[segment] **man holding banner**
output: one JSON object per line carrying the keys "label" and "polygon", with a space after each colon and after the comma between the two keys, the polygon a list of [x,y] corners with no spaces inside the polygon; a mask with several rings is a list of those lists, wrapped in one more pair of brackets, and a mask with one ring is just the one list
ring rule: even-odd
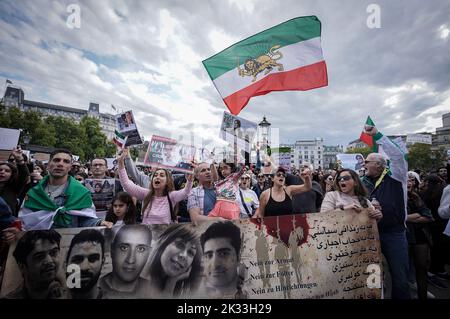
{"label": "man holding banner", "polygon": [[362,179],[369,193],[369,199],[376,199],[380,205],[373,205],[378,209],[382,211],[383,217],[378,224],[382,252],[386,259],[388,264],[392,279],[392,299],[411,299],[408,279],[409,271],[408,243],[406,236],[406,203],[407,163],[403,153],[389,138],[378,132],[375,126],[367,126],[366,124],[364,133],[372,137],[377,144],[382,147],[384,151],[390,158],[390,167],[388,168],[384,157],[378,153],[372,153],[368,155],[365,161],[366,174]]}

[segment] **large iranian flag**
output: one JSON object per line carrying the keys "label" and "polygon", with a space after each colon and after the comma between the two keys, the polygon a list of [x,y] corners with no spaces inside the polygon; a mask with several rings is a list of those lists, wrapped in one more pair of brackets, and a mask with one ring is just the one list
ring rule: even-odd
{"label": "large iranian flag", "polygon": [[328,85],[326,64],[322,55],[321,42],[321,24],[317,16],[309,16],[296,18],[280,24],[237,43],[217,54],[203,61],[204,66],[231,113],[237,115],[246,105],[253,96],[263,95],[273,91],[296,90],[308,90]]}

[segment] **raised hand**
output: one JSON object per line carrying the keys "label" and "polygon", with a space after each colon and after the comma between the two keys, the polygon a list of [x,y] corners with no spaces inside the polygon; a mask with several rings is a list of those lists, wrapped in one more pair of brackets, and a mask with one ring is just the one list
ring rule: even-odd
{"label": "raised hand", "polygon": [[365,125],[364,128],[364,133],[368,135],[373,136],[378,132],[376,128],[376,127],[368,125]]}

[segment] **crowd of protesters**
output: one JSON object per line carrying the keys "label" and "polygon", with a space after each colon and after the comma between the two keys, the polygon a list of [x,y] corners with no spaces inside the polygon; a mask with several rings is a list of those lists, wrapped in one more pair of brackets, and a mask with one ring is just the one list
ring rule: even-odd
{"label": "crowd of protesters", "polygon": [[[116,170],[108,170],[106,159],[96,158],[85,164],[73,160],[69,150],[54,150],[46,164],[28,159],[19,147],[12,151],[8,161],[0,163],[0,225],[2,233],[0,245],[0,275],[5,265],[8,244],[23,236],[23,231],[59,228],[105,226],[109,228],[132,224],[165,224],[185,222],[201,223],[205,221],[250,218],[331,211],[341,209],[359,212],[365,208],[378,225],[382,252],[392,278],[391,298],[410,299],[414,290],[418,298],[424,299],[432,296],[428,290],[428,283],[440,288],[446,288],[450,276],[446,268],[450,263],[450,231],[449,227],[450,207],[450,163],[433,172],[408,170],[403,154],[385,137],[373,129],[372,134],[389,157],[389,163],[380,153],[369,154],[358,171],[338,167],[326,170],[303,165],[288,172],[285,168],[276,167],[268,158],[261,162],[259,155],[256,165],[245,166],[225,161],[192,163],[194,174],[180,174],[159,168],[138,168],[131,159],[126,148],[118,152]],[[85,185],[87,179],[114,179],[114,196],[110,202],[100,208]]]}

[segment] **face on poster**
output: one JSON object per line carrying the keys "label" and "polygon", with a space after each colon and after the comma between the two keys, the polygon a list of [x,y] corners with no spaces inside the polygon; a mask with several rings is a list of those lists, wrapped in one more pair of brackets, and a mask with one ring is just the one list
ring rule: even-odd
{"label": "face on poster", "polygon": [[[59,296],[73,297],[75,293],[86,298],[195,298],[264,299],[377,298],[381,298],[381,255],[376,222],[368,217],[367,212],[340,211],[301,215],[290,215],[260,219],[231,221],[210,221],[197,226],[190,223],[166,225],[128,225],[111,229],[89,229],[98,232],[75,237],[85,229],[65,229],[54,231],[61,235],[60,248],[55,250],[56,245],[40,245],[36,248],[53,255],[51,271],[45,278],[48,289],[43,289],[49,298]],[[22,281],[24,271],[36,273],[43,267],[37,264],[28,270],[18,266],[13,254],[19,244],[12,246],[7,262],[1,296],[20,298],[19,292],[34,287],[28,283]],[[85,266],[81,276],[84,289],[73,290],[73,270],[66,267],[73,263]],[[31,282],[40,279],[35,276],[30,277]],[[64,290],[59,293],[49,292],[53,290]]]}
{"label": "face on poster", "polygon": [[176,140],[153,135],[150,142],[145,159],[145,164],[157,167],[171,169],[187,173],[191,173],[193,170],[190,164],[194,159],[196,154],[196,149],[194,146],[178,143]]}
{"label": "face on poster", "polygon": [[220,137],[224,140],[228,142],[233,145],[236,137],[237,139],[236,141],[239,148],[249,150],[255,136],[257,128],[257,124],[240,117],[238,117],[224,111],[223,121],[221,126]]}
{"label": "face on poster", "polygon": [[97,216],[100,217],[104,217],[104,211],[108,210],[109,207],[114,196],[115,190],[115,180],[111,178],[112,179],[85,179],[85,186],[91,193],[93,203],[98,213]]}
{"label": "face on poster", "polygon": [[134,117],[132,111],[130,110],[116,115],[116,126],[120,132],[125,132],[132,131],[137,129]]}
{"label": "face on poster", "polygon": [[337,158],[340,162],[342,168],[351,169],[357,171],[364,167],[364,158],[362,154],[337,154],[336,156]]}

